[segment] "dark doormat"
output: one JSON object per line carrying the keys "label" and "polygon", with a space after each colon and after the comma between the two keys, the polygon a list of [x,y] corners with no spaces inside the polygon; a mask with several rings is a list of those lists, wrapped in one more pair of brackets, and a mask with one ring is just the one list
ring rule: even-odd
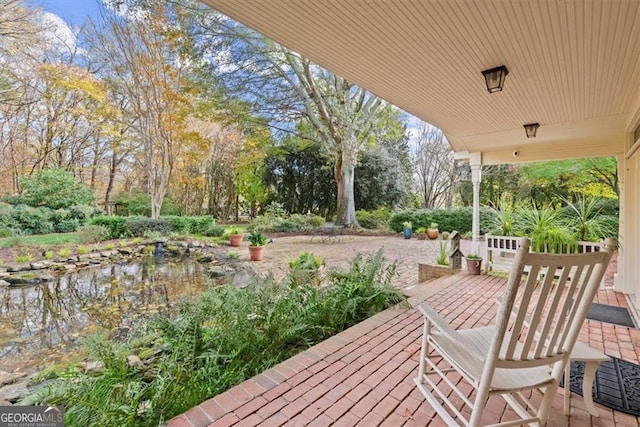
{"label": "dark doormat", "polygon": [[636,327],[630,314],[627,308],[596,303],[592,303],[587,314],[587,319],[610,323],[634,328]]}
{"label": "dark doormat", "polygon": [[[628,362],[621,359],[610,356],[612,360],[600,363],[593,386],[593,401],[615,410],[627,413],[636,416],[640,416],[640,365]],[[584,362],[572,362],[570,374],[570,388],[572,392],[582,395],[582,385],[584,373]],[[561,386],[564,386],[561,381]]]}

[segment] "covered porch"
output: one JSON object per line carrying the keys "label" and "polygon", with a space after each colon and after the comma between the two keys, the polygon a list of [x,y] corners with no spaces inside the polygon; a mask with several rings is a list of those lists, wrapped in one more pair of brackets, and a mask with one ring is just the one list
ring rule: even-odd
{"label": "covered porch", "polygon": [[[461,273],[452,277],[418,285],[408,291],[411,307],[389,309],[325,341],[169,421],[169,427],[213,426],[294,425],[325,426],[441,426],[445,425],[416,388],[413,379],[417,374],[422,328],[422,318],[414,307],[426,300],[457,327],[487,325],[495,317],[496,299],[504,289],[505,276],[500,274],[476,276]],[[579,340],[612,356],[640,364],[640,330],[587,320]],[[563,412],[563,389],[558,390],[548,426],[640,426],[640,419],[596,404],[600,417],[592,417],[587,411],[582,397],[574,393],[571,397],[571,415],[568,419]],[[491,398],[487,405],[487,422],[510,420],[514,415],[500,398]],[[607,286],[598,292],[597,303],[626,306],[624,295],[611,289],[611,274]]]}

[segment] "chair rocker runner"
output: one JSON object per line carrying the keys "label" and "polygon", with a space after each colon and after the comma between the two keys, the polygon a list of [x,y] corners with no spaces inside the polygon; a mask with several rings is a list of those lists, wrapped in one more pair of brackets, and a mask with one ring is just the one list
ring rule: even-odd
{"label": "chair rocker runner", "polygon": [[[529,424],[544,426],[548,420],[553,400],[590,305],[594,298],[615,247],[614,239],[607,239],[601,252],[578,254],[529,253],[530,239],[523,238],[514,260],[504,294],[500,300],[495,323],[491,326],[455,330],[430,306],[423,304],[418,308],[424,316],[422,344],[418,376],[415,380],[416,385],[447,425],[479,426],[487,424],[487,419],[482,420],[487,401],[491,395],[501,395],[520,418],[492,425],[507,426]],[[538,389],[544,393],[537,409],[523,391]],[[457,372],[462,378],[451,376],[447,372]],[[471,386],[472,392],[463,384],[465,380]],[[460,409],[466,405],[468,410]]]}

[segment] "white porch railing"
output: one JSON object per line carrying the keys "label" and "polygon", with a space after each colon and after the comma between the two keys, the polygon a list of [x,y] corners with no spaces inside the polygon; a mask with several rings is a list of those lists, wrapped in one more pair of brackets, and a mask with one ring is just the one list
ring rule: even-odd
{"label": "white porch railing", "polygon": [[[484,255],[485,263],[485,271],[490,271],[496,266],[503,266],[503,268],[508,269],[510,265],[510,261],[513,257],[519,246],[520,237],[510,236],[501,236],[485,234],[485,251]],[[596,242],[578,241],[576,247],[577,253],[583,253],[598,252],[602,246],[602,242]],[[565,251],[569,253],[573,252],[571,247],[567,246]]]}

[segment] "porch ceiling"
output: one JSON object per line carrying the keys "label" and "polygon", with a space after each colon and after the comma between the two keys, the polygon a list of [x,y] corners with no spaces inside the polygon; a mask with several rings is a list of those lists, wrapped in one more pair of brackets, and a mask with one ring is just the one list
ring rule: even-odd
{"label": "porch ceiling", "polygon": [[[206,4],[258,31],[338,74],[344,76],[412,114],[443,129],[455,151],[484,152],[489,160],[492,153],[505,153],[517,149],[527,158],[535,159],[622,154],[625,148],[625,133],[640,102],[640,2],[628,0],[488,1],[404,0],[201,0]],[[487,91],[480,71],[504,64],[509,70],[503,92],[491,94]],[[541,125],[536,139],[527,139],[522,125],[538,121]]]}

